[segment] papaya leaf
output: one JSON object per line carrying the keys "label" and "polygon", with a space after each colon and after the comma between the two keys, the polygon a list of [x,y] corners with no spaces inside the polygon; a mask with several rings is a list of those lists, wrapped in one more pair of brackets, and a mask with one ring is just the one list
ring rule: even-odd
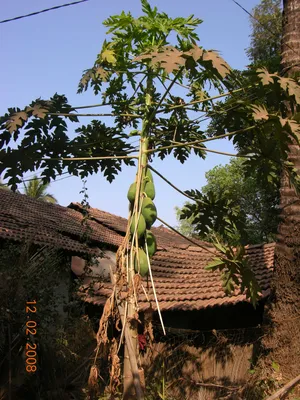
{"label": "papaya leaf", "polygon": [[280,77],[278,81],[282,89],[288,92],[290,96],[294,96],[297,103],[300,104],[300,85],[293,79],[292,78]]}
{"label": "papaya leaf", "polygon": [[199,60],[203,55],[203,49],[195,44],[194,44],[192,49],[187,52],[184,53],[187,55],[191,55],[195,62],[196,62],[200,61]]}
{"label": "papaya leaf", "polygon": [[253,111],[252,115],[255,121],[264,120],[268,120],[269,118],[268,112],[266,108],[262,105],[252,105],[251,107]]}
{"label": "papaya leaf", "polygon": [[11,116],[10,119],[6,122],[6,126],[8,130],[11,134],[17,130],[18,128],[22,127],[25,122],[27,121],[28,117],[27,113],[23,111],[20,111]]}
{"label": "papaya leaf", "polygon": [[26,111],[31,111],[32,115],[38,118],[39,118],[43,119],[47,114],[49,111],[48,109],[37,103],[32,107],[27,107]]}
{"label": "papaya leaf", "polygon": [[101,54],[101,57],[103,61],[106,61],[111,64],[114,65],[116,64],[116,60],[115,53],[113,50],[109,49],[105,49]]}
{"label": "papaya leaf", "polygon": [[270,74],[267,70],[266,68],[260,68],[256,70],[256,71],[258,75],[261,80],[261,81],[264,86],[270,84],[274,83],[274,74]]}
{"label": "papaya leaf", "polygon": [[211,61],[213,66],[221,76],[223,78],[225,78],[231,71],[231,69],[227,62],[215,51],[210,50],[208,51],[204,51],[203,56],[203,61]]}
{"label": "papaya leaf", "polygon": [[99,66],[97,67],[95,67],[95,75],[98,79],[99,78],[104,82],[106,82],[108,78],[109,74],[110,73],[103,68]]}
{"label": "papaya leaf", "polygon": [[163,68],[168,74],[172,73],[174,70],[178,70],[181,66],[185,64],[185,59],[181,56],[184,54],[173,46],[165,46],[162,48],[158,50],[160,51],[155,51],[151,53],[145,54],[134,58],[133,61],[145,61],[150,60],[150,65]]}

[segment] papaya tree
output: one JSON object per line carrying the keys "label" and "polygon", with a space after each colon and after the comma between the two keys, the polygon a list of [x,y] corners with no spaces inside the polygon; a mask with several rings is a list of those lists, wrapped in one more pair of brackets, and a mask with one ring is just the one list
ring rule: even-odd
{"label": "papaya tree", "polygon": [[[141,0],[143,15],[135,19],[130,13],[111,16],[103,23],[108,29],[107,36],[93,66],[85,71],[79,83],[78,93],[91,89],[98,97],[100,93],[103,100],[99,104],[77,107],[72,107],[64,96],[56,94],[49,100],[36,100],[23,109],[10,108],[7,114],[1,118],[0,155],[0,174],[4,172],[9,185],[16,189],[25,172],[40,170],[42,179],[46,183],[64,171],[83,177],[101,171],[111,182],[124,164],[135,166],[137,175],[128,190],[129,210],[127,232],[116,256],[116,273],[111,275],[113,290],[104,307],[97,336],[97,349],[89,380],[92,385],[97,375],[97,358],[102,344],[109,342],[107,330],[110,323],[123,325],[120,334],[111,340],[111,380],[110,391],[114,391],[120,382],[120,361],[117,353],[124,342],[123,375],[123,398],[144,399],[143,371],[140,364],[137,338],[139,319],[139,293],[146,290],[143,278],[149,277],[155,295],[155,289],[151,269],[151,258],[156,252],[156,240],[150,228],[158,217],[155,205],[155,188],[152,172],[171,183],[150,165],[155,156],[163,159],[170,154],[183,164],[191,154],[203,159],[210,150],[206,146],[210,141],[225,138],[243,136],[260,137],[263,144],[268,143],[267,124],[274,125],[275,139],[280,141],[278,156],[286,160],[287,145],[292,138],[297,139],[298,124],[284,117],[278,108],[270,114],[267,108],[260,103],[264,93],[270,93],[293,104],[299,101],[299,88],[294,80],[282,81],[281,77],[263,70],[253,73],[251,90],[261,94],[256,103],[247,98],[248,87],[237,87],[239,79],[217,52],[204,49],[197,44],[199,39],[196,30],[201,21],[193,16],[173,18],[151,6],[146,0]],[[244,251],[242,246],[236,251],[226,248],[217,241],[216,246],[221,254],[208,268],[222,270],[225,290],[229,293],[237,285],[241,285],[247,296],[256,301],[258,292],[254,277],[243,257]],[[241,129],[236,122],[235,129],[211,137],[202,128],[202,121],[214,110],[214,101],[230,95],[234,97],[237,105],[241,96],[248,101],[241,102],[242,121]],[[272,161],[264,149],[250,141],[251,146],[241,154],[245,159],[249,168],[254,168],[266,158],[271,166],[263,172],[266,179],[272,179]],[[77,134],[72,140],[67,134],[67,122],[78,123],[78,117],[99,117],[75,129]],[[197,191],[183,192],[171,185],[199,206],[204,205]],[[285,167],[295,186],[299,184],[291,163],[286,162]],[[81,109],[104,108],[103,113],[82,113]],[[100,121],[100,117],[109,117],[113,119],[112,127]],[[228,219],[228,229],[235,229],[235,221]],[[219,93],[211,98],[208,88],[212,88]],[[223,205],[219,210],[220,215],[227,205]],[[159,303],[156,297],[156,304],[159,313]],[[140,144],[135,146],[136,138]]]}

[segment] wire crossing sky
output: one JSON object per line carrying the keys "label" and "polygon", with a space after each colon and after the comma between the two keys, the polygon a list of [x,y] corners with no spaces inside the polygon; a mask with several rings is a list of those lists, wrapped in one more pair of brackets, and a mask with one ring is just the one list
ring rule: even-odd
{"label": "wire crossing sky", "polygon": [[[77,96],[77,86],[83,71],[93,65],[105,38],[106,29],[101,22],[110,16],[129,11],[136,17],[141,15],[140,0],[132,0],[128,2],[113,0],[109,2],[86,0],[80,7],[63,6],[55,12],[40,13],[36,18],[23,18],[11,23],[1,23],[0,28],[0,47],[4,62],[1,63],[0,85],[2,95],[0,99],[0,115],[4,114],[9,107],[24,107],[37,98],[48,99],[56,92],[65,95],[72,106],[97,104],[102,101],[101,96],[94,96],[91,90]],[[214,0],[209,1],[187,0],[184,3],[172,0],[151,0],[151,5],[173,17],[194,15],[204,21],[197,31],[200,38],[200,45],[207,49],[219,50],[222,57],[235,69],[243,69],[249,62],[244,50],[249,45],[250,24],[248,15],[239,8],[232,1]],[[126,197],[129,184],[134,180],[135,168],[125,166],[113,183],[109,184],[99,173],[86,179],[90,205],[124,217],[128,216],[128,205]],[[193,156],[184,164],[170,158],[162,161],[154,157],[153,167],[183,191],[191,189],[199,189],[206,183],[205,172],[217,165],[229,162],[229,157],[209,153],[205,161]],[[181,206],[187,199],[179,193],[175,192],[167,183],[157,177],[155,181],[157,195],[156,205],[160,212],[159,217],[171,225],[176,225],[175,206]],[[49,190],[58,200],[61,205],[65,205],[82,200],[81,190],[84,184],[77,176],[71,178],[53,182]],[[21,0],[11,0],[3,5],[1,11],[2,20],[10,19],[15,16],[28,15],[40,9],[40,0],[25,2]],[[235,153],[231,141],[225,140],[215,141],[209,148],[226,153]],[[247,0],[242,3],[250,11],[260,0]],[[47,0],[48,8],[57,7],[58,0]],[[87,125],[92,118],[86,117],[80,119],[81,124]],[[107,124],[113,123],[110,117],[98,117]],[[79,125],[73,124],[70,131],[72,138],[74,129]],[[203,124],[203,131],[208,123],[204,119]],[[33,172],[24,178],[31,179]]]}
{"label": "wire crossing sky", "polygon": [[50,11],[55,10],[66,7],[78,4],[89,1],[90,0],[80,0],[78,1],[61,5],[38,11],[30,13],[25,15],[19,16],[4,20],[0,21],[0,24],[18,20],[29,17],[37,15]]}

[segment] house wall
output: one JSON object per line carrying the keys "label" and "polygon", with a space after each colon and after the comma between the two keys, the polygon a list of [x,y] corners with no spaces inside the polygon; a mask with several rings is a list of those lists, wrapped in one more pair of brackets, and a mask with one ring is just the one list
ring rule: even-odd
{"label": "house wall", "polygon": [[163,335],[158,318],[154,315],[154,344],[148,347],[143,357],[146,380],[152,383],[148,389],[154,391],[153,396],[162,390],[162,383],[164,383],[166,398],[171,399],[211,400],[220,398],[237,399],[252,399],[251,394],[240,397],[240,390],[245,387],[251,376],[250,371],[255,363],[262,335],[261,326],[264,305],[262,301],[255,309],[249,303],[240,303],[236,305],[215,307],[196,311],[171,311],[162,313],[167,335]]}
{"label": "house wall", "polygon": [[[85,284],[96,278],[105,282],[110,282],[110,272],[115,271],[116,257],[116,253],[109,250],[104,250],[102,256],[95,258],[92,262],[88,263],[83,259],[79,257],[75,256],[72,257],[71,266],[72,272],[77,276],[82,276],[83,274],[87,277],[83,280]],[[87,268],[87,271],[84,270]]]}
{"label": "house wall", "polygon": [[151,351],[146,352],[143,358],[143,365],[145,372],[146,381],[148,384],[147,392],[149,397],[158,398],[163,391],[166,399],[209,400],[224,398],[236,399],[241,398],[246,399],[246,397],[235,397],[238,393],[246,384],[251,375],[249,372],[251,365],[250,361],[253,355],[254,344],[243,344],[226,343],[225,338],[220,336],[219,341],[223,339],[225,343],[197,346],[184,340],[180,343],[171,341],[164,343],[155,343]]}

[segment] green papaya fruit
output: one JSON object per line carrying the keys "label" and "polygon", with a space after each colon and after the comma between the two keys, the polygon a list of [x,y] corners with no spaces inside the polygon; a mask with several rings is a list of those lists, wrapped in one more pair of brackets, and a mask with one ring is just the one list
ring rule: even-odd
{"label": "green papaya fruit", "polygon": [[146,193],[147,197],[151,199],[152,201],[155,197],[155,188],[153,182],[149,181],[145,184],[144,192]]}
{"label": "green papaya fruit", "polygon": [[147,168],[146,171],[146,175],[145,175],[148,180],[149,181],[153,182],[153,178],[150,168]]}
{"label": "green papaya fruit", "polygon": [[[137,231],[137,235],[139,239],[141,237],[145,234],[146,228],[146,223],[143,215],[141,214],[138,221]],[[136,216],[134,215],[131,222],[130,231],[132,235],[133,235],[135,231],[136,221]]]}
{"label": "green papaya fruit", "polygon": [[152,200],[148,197],[147,197],[143,199],[142,204],[141,212],[145,220],[147,228],[150,228],[156,220],[157,218],[157,210]]}
{"label": "green papaya fruit", "polygon": [[146,233],[146,239],[148,251],[149,257],[152,257],[155,253],[157,249],[157,245],[155,236],[154,235],[151,231],[147,230]]}
{"label": "green papaya fruit", "polygon": [[136,182],[135,182],[131,184],[128,191],[127,196],[128,200],[132,203],[134,202],[136,194]]}
{"label": "green papaya fruit", "polygon": [[139,252],[135,254],[134,261],[134,266],[135,272],[140,274],[143,278],[144,277],[148,274],[149,270],[147,255],[143,249],[139,248],[138,251]]}

